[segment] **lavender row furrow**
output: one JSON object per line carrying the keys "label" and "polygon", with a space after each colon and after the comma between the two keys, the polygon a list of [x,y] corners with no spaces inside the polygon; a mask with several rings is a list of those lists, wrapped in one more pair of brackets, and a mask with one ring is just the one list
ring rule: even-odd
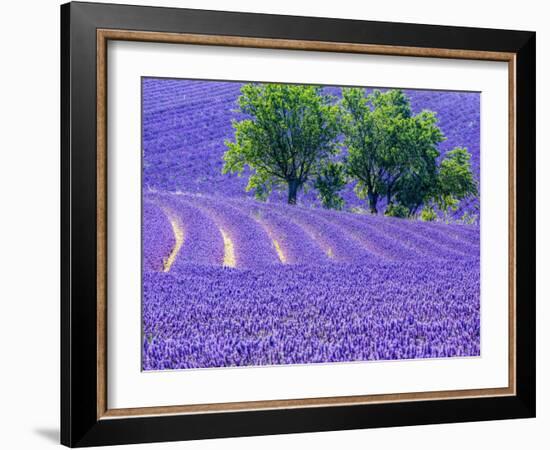
{"label": "lavender row furrow", "polygon": [[296,222],[290,220],[276,208],[267,208],[263,205],[254,201],[244,201],[228,200],[228,203],[242,211],[248,211],[252,217],[264,226],[267,231],[272,234],[273,238],[280,247],[284,260],[284,264],[307,264],[311,265],[328,264],[330,260],[322,246]]}
{"label": "lavender row furrow", "polygon": [[349,220],[357,222],[368,228],[377,230],[383,234],[383,239],[396,242],[401,246],[406,248],[415,255],[423,257],[429,256],[437,259],[460,258],[477,255],[478,243],[476,246],[471,238],[465,235],[458,235],[454,232],[443,232],[437,223],[428,223],[419,221],[367,215],[339,213],[332,213],[335,220],[340,221],[344,217],[350,217]]}
{"label": "lavender row furrow", "polygon": [[156,205],[147,201],[143,203],[142,218],[142,238],[143,260],[143,268],[144,272],[153,271],[157,272],[163,270],[163,266],[164,262],[174,247],[175,241],[172,228],[168,219],[162,210]]}
{"label": "lavender row furrow", "polygon": [[[474,256],[479,255],[479,240],[464,234],[460,235],[452,229],[443,229],[439,227],[434,227],[425,222],[419,221],[406,221],[399,219],[395,219],[391,222],[397,226],[399,230],[407,230],[417,235],[419,238],[424,240],[428,246],[439,247],[441,251],[451,254]],[[476,234],[479,236],[479,232]]]}
{"label": "lavender row furrow", "polygon": [[473,224],[457,224],[451,223],[447,224],[441,223],[436,223],[437,228],[443,231],[450,230],[458,236],[464,239],[468,239],[473,245],[479,245],[480,239],[480,224],[471,225]]}
{"label": "lavender row furrow", "polygon": [[316,214],[323,215],[341,228],[342,232],[347,232],[355,234],[358,238],[362,240],[371,251],[386,259],[393,260],[416,260],[424,258],[425,254],[417,249],[408,246],[400,240],[391,235],[384,221],[370,220],[363,220],[355,214],[343,213],[339,213],[331,211],[320,211]]}
{"label": "lavender row furrow", "polygon": [[414,226],[408,225],[417,225],[402,219],[390,219],[386,221],[387,230],[392,230],[391,232],[395,239],[400,239],[400,242],[405,243],[423,253],[428,257],[443,259],[449,258],[452,259],[458,259],[470,256],[475,256],[463,251],[459,248],[457,251],[452,244],[448,244],[448,238],[444,242],[433,239],[425,234],[416,232]]}
{"label": "lavender row furrow", "polygon": [[190,264],[205,265],[222,265],[224,254],[224,246],[222,237],[216,223],[206,214],[194,206],[187,203],[179,196],[171,195],[158,195],[158,202],[164,205],[168,208],[178,217],[180,225],[183,229],[184,241],[169,272],[176,273],[185,268]]}
{"label": "lavender row furrow", "polygon": [[[208,228],[212,239],[219,238],[220,228],[225,229],[234,242],[237,267],[255,268],[280,263],[318,264],[328,261],[375,261],[379,259],[402,260],[433,258],[439,260],[475,257],[479,255],[479,243],[464,234],[459,234],[452,230],[443,231],[439,224],[421,223],[405,220],[325,210],[268,204],[252,201],[229,199],[183,193],[179,195],[165,193],[163,198],[171,198],[188,204],[187,208],[200,209],[195,214],[200,217],[209,216],[210,228],[202,226],[202,237],[196,242],[207,242],[210,238],[205,233]],[[214,265],[218,265],[221,260],[217,259]],[[184,215],[190,216],[192,212],[188,211]]]}
{"label": "lavender row furrow", "polygon": [[240,268],[259,268],[273,265],[281,263],[274,245],[266,230],[248,214],[246,214],[241,211],[226,204],[226,199],[218,199],[199,196],[186,196],[187,200],[194,205],[205,210],[227,234],[228,238],[232,241],[236,261],[235,267]]}
{"label": "lavender row furrow", "polygon": [[288,220],[297,224],[316,242],[321,246],[326,254],[331,260],[339,262],[347,262],[355,260],[365,260],[369,259],[376,260],[379,258],[359,242],[346,233],[342,233],[338,226],[328,221],[322,220],[305,208],[298,208],[291,206],[282,207],[278,207],[279,212],[285,215]]}

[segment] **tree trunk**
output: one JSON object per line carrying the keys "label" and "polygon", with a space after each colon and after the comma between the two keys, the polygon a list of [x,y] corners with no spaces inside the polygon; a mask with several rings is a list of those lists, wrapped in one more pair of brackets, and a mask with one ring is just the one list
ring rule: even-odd
{"label": "tree trunk", "polygon": [[299,186],[299,184],[298,180],[294,179],[288,181],[288,204],[295,205],[297,200],[297,194]]}
{"label": "tree trunk", "polygon": [[378,195],[374,193],[370,192],[368,194],[369,209],[372,214],[377,214],[377,207]]}

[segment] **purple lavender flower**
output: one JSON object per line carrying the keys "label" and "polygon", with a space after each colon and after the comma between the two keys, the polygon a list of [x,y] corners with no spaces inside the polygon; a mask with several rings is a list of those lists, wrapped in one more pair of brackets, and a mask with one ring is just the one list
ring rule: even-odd
{"label": "purple lavender flower", "polygon": [[[425,222],[322,209],[314,192],[302,192],[297,206],[286,205],[284,194],[274,192],[266,203],[258,202],[245,191],[246,177],[221,174],[222,156],[226,149],[224,141],[234,135],[230,120],[242,118],[235,110],[241,83],[147,78],[143,79],[143,228],[142,369],[153,370],[262,365],[476,356],[480,355],[480,313],[479,226]],[[474,176],[479,182],[479,94],[406,90],[415,113],[427,108],[436,112],[447,140],[439,146],[441,155],[455,146],[466,146],[471,153]],[[462,201],[454,217],[477,212],[478,200]],[[349,208],[364,206],[349,186],[341,193]],[[340,88],[325,88],[338,97]]]}

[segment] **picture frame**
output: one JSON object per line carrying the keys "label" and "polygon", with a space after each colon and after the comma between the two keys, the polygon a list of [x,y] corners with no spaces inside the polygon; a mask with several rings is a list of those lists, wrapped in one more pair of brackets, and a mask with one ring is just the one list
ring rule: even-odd
{"label": "picture frame", "polygon": [[[535,417],[535,370],[535,33],[531,32],[227,12],[72,2],[61,6],[61,444],[73,447],[290,433]],[[160,406],[152,404],[142,408],[110,408],[107,400],[108,381],[107,234],[108,126],[107,43],[120,41],[246,48],[320,52],[466,60],[499,61],[508,64],[508,193],[508,256],[508,386],[495,388],[308,398]]]}

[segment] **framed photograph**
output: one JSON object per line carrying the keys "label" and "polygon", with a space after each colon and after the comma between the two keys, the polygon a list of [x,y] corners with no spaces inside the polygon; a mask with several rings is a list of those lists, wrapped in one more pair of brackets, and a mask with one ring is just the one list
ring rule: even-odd
{"label": "framed photograph", "polygon": [[61,356],[61,442],[70,447],[533,417],[535,413],[535,33],[531,32],[70,2],[61,7],[61,199],[62,203]]}

